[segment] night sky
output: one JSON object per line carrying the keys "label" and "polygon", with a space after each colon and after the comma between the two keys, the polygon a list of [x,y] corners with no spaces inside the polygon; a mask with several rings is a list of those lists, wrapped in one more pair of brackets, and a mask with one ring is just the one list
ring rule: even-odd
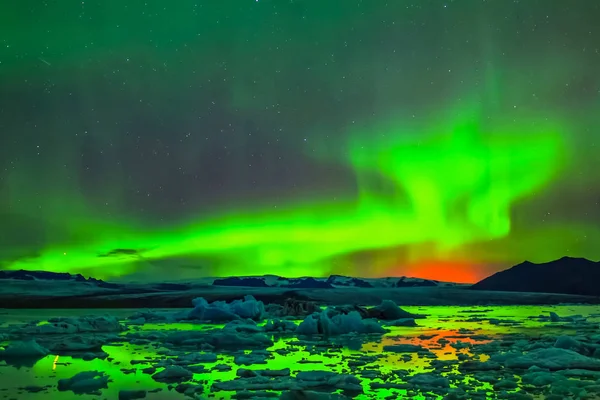
{"label": "night sky", "polygon": [[600,259],[600,3],[593,0],[467,0],[369,1],[365,0],[43,1],[12,1],[0,15],[0,269],[32,269],[81,273],[99,278],[172,279],[208,276],[276,274],[286,276],[344,274],[359,276],[418,276],[442,280],[473,281],[525,260],[544,262],[567,255]]}

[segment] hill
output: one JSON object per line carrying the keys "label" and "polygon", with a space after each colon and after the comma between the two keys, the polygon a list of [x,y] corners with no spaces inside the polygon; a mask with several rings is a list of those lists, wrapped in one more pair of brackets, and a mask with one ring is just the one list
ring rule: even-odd
{"label": "hill", "polygon": [[526,261],[511,268],[494,274],[473,285],[471,290],[528,292],[539,293],[554,293],[591,296],[600,296],[600,263],[581,258],[564,257],[547,263],[536,264]]}

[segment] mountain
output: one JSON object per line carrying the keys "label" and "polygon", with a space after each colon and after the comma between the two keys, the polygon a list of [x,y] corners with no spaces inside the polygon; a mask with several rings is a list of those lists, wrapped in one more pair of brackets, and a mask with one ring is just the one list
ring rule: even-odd
{"label": "mountain", "polygon": [[4,280],[9,279],[21,281],[67,281],[84,283],[88,283],[99,287],[108,288],[118,288],[119,285],[112,283],[108,283],[92,277],[86,278],[80,274],[58,273],[54,272],[42,271],[14,270],[0,270],[0,280]]}
{"label": "mountain", "polygon": [[[328,289],[349,287],[358,288],[375,288],[379,287],[392,288],[419,287],[444,285],[440,285],[440,282],[416,278],[406,277],[394,278],[390,277],[386,278],[360,278],[338,275],[332,275],[327,278],[315,278],[311,277],[293,278],[288,278],[271,275],[264,276],[232,277],[214,279],[212,286],[233,286],[242,287],[271,288],[314,289]],[[455,286],[451,283],[445,283],[445,285]]]}
{"label": "mountain", "polygon": [[581,258],[564,257],[557,260],[546,263],[537,264],[526,261],[511,268],[492,275],[473,285],[470,289],[477,290],[552,293],[594,296],[600,296],[600,263]]}
{"label": "mountain", "polygon": [[338,275],[332,275],[327,278],[327,283],[335,287],[337,286],[352,287],[372,288],[374,286],[365,280],[359,278],[349,277]]}
{"label": "mountain", "polygon": [[[335,275],[324,278],[285,278],[273,275],[244,277],[212,278],[201,277],[189,280],[115,283],[85,277],[79,274],[57,273],[41,271],[0,271],[0,308],[174,308],[189,307],[193,299],[202,297],[209,301],[232,301],[250,294],[260,301],[283,304],[289,299],[310,301],[325,305],[339,305],[356,304],[368,306],[381,304],[382,300],[390,300],[406,306],[458,305],[463,306],[502,304],[512,305],[573,303],[600,304],[600,297],[554,293],[508,292],[500,290],[532,290],[527,287],[521,288],[503,287],[495,288],[490,284],[491,290],[470,290],[471,285],[435,281],[406,277],[363,278]],[[526,270],[539,267],[528,263],[502,274],[513,274],[524,266]],[[547,276],[546,271],[531,274],[534,282]],[[590,273],[590,278],[582,280],[590,287],[598,282]],[[527,281],[527,273],[523,279],[508,277],[508,283]],[[552,289],[540,288],[539,291],[551,291]],[[489,277],[489,282],[493,283],[495,277]],[[478,286],[489,285],[482,281]],[[554,279],[561,282],[568,279]]]}
{"label": "mountain", "polygon": [[270,287],[266,284],[264,279],[253,277],[243,277],[245,278],[237,277],[226,277],[228,278],[215,279],[212,286],[230,286],[253,287]]}
{"label": "mountain", "polygon": [[401,277],[395,285],[395,287],[415,287],[434,286],[438,286],[438,283],[436,281],[428,280],[424,279],[414,278]]}
{"label": "mountain", "polygon": [[260,277],[230,277],[219,279],[215,279],[212,285],[215,286],[227,286],[250,287],[264,288],[275,287],[305,289],[330,289],[334,287],[327,282],[321,279],[316,279],[311,277],[299,278],[287,278],[272,276],[264,276]]}

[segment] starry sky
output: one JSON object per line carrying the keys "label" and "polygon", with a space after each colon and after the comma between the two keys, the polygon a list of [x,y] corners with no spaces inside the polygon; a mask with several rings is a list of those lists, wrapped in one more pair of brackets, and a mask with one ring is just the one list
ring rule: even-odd
{"label": "starry sky", "polygon": [[81,1],[13,1],[0,18],[0,269],[35,269],[80,273],[106,279],[173,279],[206,276],[277,274],[287,276],[342,274],[371,277],[409,275],[434,279],[472,282],[524,260],[543,262],[567,255],[600,259],[600,144],[600,4],[590,0],[427,0],[367,1],[363,0]]}

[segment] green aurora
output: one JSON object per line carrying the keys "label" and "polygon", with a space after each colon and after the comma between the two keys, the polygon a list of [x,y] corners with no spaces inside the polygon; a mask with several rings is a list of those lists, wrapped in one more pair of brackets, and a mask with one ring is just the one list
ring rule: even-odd
{"label": "green aurora", "polygon": [[[521,127],[502,126],[503,131],[495,133],[495,127],[486,127],[488,134],[484,137],[479,116],[467,108],[464,118],[459,110],[451,115],[459,115],[456,122],[448,121],[429,129],[440,134],[422,135],[426,140],[413,141],[410,134],[396,128],[383,128],[370,134],[371,141],[359,140],[366,136],[359,131],[348,146],[349,164],[356,172],[359,192],[357,198],[333,203],[314,201],[288,207],[278,211],[258,209],[238,212],[150,233],[140,222],[129,225],[122,222],[96,220],[84,198],[73,204],[56,200],[48,205],[47,221],[50,225],[67,223],[74,236],[84,238],[86,243],[73,246],[67,243],[46,248],[39,257],[13,262],[11,269],[39,268],[51,271],[66,271],[111,266],[109,275],[129,272],[143,262],[166,258],[205,257],[222,268],[217,273],[243,274],[250,270],[257,274],[267,274],[285,267],[286,274],[295,276],[328,274],[336,262],[338,266],[350,263],[344,256],[375,250],[409,247],[409,262],[448,259],[470,244],[504,238],[511,232],[511,207],[515,202],[535,193],[548,184],[559,169],[561,153],[565,147],[556,125],[529,123],[530,130],[524,140]],[[427,244],[427,250],[422,252],[422,244]],[[114,249],[136,249],[131,252]]]}
{"label": "green aurora", "polygon": [[[587,138],[598,127],[599,96],[575,106],[560,104],[562,82],[585,72],[577,58],[540,47],[540,55],[508,59],[501,57],[515,37],[502,37],[485,26],[499,8],[469,11],[478,35],[476,68],[457,56],[451,62],[458,72],[437,93],[426,85],[438,78],[420,66],[431,61],[413,59],[414,66],[384,82],[376,76],[404,60],[370,50],[367,39],[340,63],[329,56],[354,36],[382,38],[371,28],[388,11],[365,5],[368,11],[331,4],[320,9],[306,4],[302,11],[315,25],[307,31],[298,20],[298,4],[281,7],[276,15],[263,15],[266,5],[249,4],[237,9],[213,6],[203,14],[183,15],[184,7],[155,12],[150,34],[143,25],[150,22],[133,12],[106,14],[109,8],[120,8],[116,1],[108,1],[105,9],[92,3],[66,13],[72,18],[89,16],[91,23],[61,26],[56,19],[64,10],[56,4],[29,34],[16,35],[0,71],[11,80],[3,99],[4,128],[14,139],[1,148],[6,164],[2,175],[0,268],[77,272],[103,279],[129,276],[176,277],[275,274],[289,276],[341,274],[377,276],[409,274],[445,280],[474,281],[497,269],[523,260],[546,261],[566,255],[600,258],[600,232],[587,211],[597,208],[584,199],[594,181],[597,156]],[[186,125],[203,99],[183,100],[190,82],[221,78],[224,62],[232,75],[225,106],[261,127],[272,128],[277,117],[259,117],[265,104],[281,103],[298,111],[281,138],[287,153],[298,153],[319,171],[343,171],[351,183],[331,181],[320,187],[284,192],[276,205],[269,190],[250,194],[241,189],[209,202],[186,206],[187,213],[177,218],[164,218],[131,211],[132,178],[120,155],[101,165],[99,183],[81,183],[86,172],[80,165],[85,146],[82,137],[96,131],[94,149],[106,156],[131,133],[117,126],[131,120],[147,120],[147,126],[165,120]],[[321,94],[285,97],[280,83],[305,73],[297,65],[312,65],[327,59],[335,67],[316,71],[309,77],[325,85],[324,91],[358,99],[367,95],[375,112],[362,111],[363,104],[324,117],[311,102],[319,102]],[[156,150],[156,142],[169,141],[175,129],[166,124],[154,145],[138,152],[148,154],[176,153],[182,166],[204,158],[212,151],[203,138],[179,150]],[[448,22],[464,11],[465,4],[446,17],[426,12],[433,2],[420,11],[412,11],[399,20],[439,18],[454,29],[445,45],[459,47],[468,33]],[[16,93],[25,93],[28,83],[44,90],[16,104],[32,106],[31,111],[8,113]],[[163,172],[137,174],[138,180],[153,180],[164,186],[179,179],[166,165]],[[243,180],[246,155],[229,164],[233,174]],[[250,153],[251,144],[240,136],[230,147]],[[427,45],[442,39],[423,36],[422,58],[427,54]],[[278,21],[279,37],[273,40],[268,22]],[[107,75],[121,74],[122,83],[103,81]],[[275,46],[285,47],[283,55],[267,56]],[[75,92],[80,108],[64,100]],[[231,12],[222,26],[210,21]],[[354,74],[373,78],[346,82]],[[269,80],[270,66],[282,74]],[[280,140],[272,134],[264,134],[267,143]],[[137,56],[140,68],[126,67]],[[110,116],[115,123],[95,128]],[[250,18],[263,18],[265,24],[251,24]],[[14,21],[25,15],[15,6]],[[38,39],[46,27],[52,31],[42,40]],[[210,171],[222,169],[225,162],[211,166]],[[15,33],[21,26],[13,21],[10,25]],[[153,105],[141,112],[138,103]],[[171,30],[175,16],[180,28]],[[273,184],[284,186],[288,176]],[[129,25],[127,33],[115,28]],[[61,41],[73,36],[69,46]],[[222,39],[210,42],[206,35]]]}

